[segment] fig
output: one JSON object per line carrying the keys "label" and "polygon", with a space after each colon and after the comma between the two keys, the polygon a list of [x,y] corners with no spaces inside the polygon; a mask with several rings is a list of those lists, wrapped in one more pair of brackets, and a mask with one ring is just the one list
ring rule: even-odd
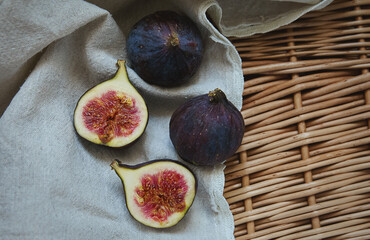
{"label": "fig", "polygon": [[170,138],[177,152],[182,159],[196,165],[212,166],[221,163],[228,158],[232,156],[241,144],[244,133],[244,121],[240,112],[227,98],[223,91],[218,88],[206,94],[195,97],[187,101],[172,114],[170,121]]}
{"label": "fig", "polygon": [[179,162],[168,159],[159,159],[132,166],[124,164],[118,160],[112,161],[111,166],[120,178],[123,184],[127,208],[134,219],[143,224],[155,228],[167,228],[176,225],[185,215],[192,204],[197,190],[197,181],[195,176],[189,168]]}
{"label": "fig", "polygon": [[178,86],[188,81],[194,74],[200,65],[203,53],[203,45],[201,35],[199,30],[196,26],[188,17],[179,14],[173,11],[159,11],[145,17],[136,23],[132,28],[128,36],[127,45],[128,57],[134,70],[142,79],[148,83],[166,87]]}
{"label": "fig", "polygon": [[79,100],[75,109],[74,116],[74,126],[78,134],[85,139],[94,143],[112,147],[123,147],[137,140],[144,133],[148,120],[148,113],[146,104],[143,98],[129,81],[127,74],[124,60],[117,60],[118,70],[113,78],[97,85],[86,92]]}

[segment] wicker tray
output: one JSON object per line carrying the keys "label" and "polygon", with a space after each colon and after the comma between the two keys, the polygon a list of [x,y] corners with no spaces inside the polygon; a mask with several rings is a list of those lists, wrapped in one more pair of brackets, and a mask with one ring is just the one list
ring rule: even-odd
{"label": "wicker tray", "polygon": [[307,14],[295,22],[270,33],[241,39],[231,39],[242,57],[245,78],[244,101],[242,112],[246,125],[245,135],[242,145],[236,154],[226,162],[224,195],[234,216],[236,239],[370,239],[370,85],[370,0],[359,1],[339,0],[334,2],[325,9]]}

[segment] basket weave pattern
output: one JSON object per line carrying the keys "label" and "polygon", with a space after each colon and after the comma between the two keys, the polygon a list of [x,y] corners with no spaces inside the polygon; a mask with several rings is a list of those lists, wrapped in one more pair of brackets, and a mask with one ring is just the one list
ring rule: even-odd
{"label": "basket weave pattern", "polygon": [[225,175],[226,179],[224,193],[234,217],[236,239],[370,239],[370,43],[370,0],[359,1],[337,0],[324,9],[307,14],[295,22],[272,32],[247,38],[239,38],[231,39],[242,57],[245,82],[242,113],[246,126],[243,142],[236,154],[226,162]]}

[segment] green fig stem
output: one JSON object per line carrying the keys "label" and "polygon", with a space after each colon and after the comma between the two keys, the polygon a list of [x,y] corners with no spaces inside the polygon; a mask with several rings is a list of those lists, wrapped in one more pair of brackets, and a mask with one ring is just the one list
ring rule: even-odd
{"label": "green fig stem", "polygon": [[132,166],[122,163],[120,160],[116,159],[109,165],[113,168],[111,169],[115,169],[113,170],[121,169],[132,169]]}
{"label": "green fig stem", "polygon": [[117,72],[116,73],[114,78],[116,78],[118,76],[125,76],[127,80],[128,81],[129,81],[126,68],[126,61],[124,60],[119,59],[117,62],[118,68]]}
{"label": "green fig stem", "polygon": [[119,169],[119,164],[118,160],[114,160],[110,165],[112,167],[112,171],[114,169],[115,171],[118,167]]}
{"label": "green fig stem", "polygon": [[226,100],[226,96],[224,92],[221,89],[217,88],[214,90],[209,92],[208,97],[209,95],[210,102],[218,103],[222,101]]}
{"label": "green fig stem", "polygon": [[121,59],[120,58],[117,62],[117,65],[120,67],[124,67],[125,68],[126,61]]}

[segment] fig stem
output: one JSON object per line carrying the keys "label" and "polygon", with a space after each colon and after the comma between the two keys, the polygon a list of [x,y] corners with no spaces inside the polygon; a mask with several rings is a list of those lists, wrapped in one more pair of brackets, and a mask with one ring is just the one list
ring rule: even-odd
{"label": "fig stem", "polygon": [[121,59],[120,58],[117,62],[117,65],[120,67],[125,67],[126,61]]}
{"label": "fig stem", "polygon": [[123,76],[125,77],[119,79],[124,79],[125,81],[130,82],[128,76],[126,68],[126,60],[118,59],[120,60],[117,60],[118,69],[116,73],[114,78],[112,79],[118,78],[118,76]]}
{"label": "fig stem", "polygon": [[217,88],[214,90],[209,92],[208,96],[210,97],[210,102],[214,102],[217,103],[225,100],[226,99],[226,95],[225,94],[221,89]]}
{"label": "fig stem", "polygon": [[173,33],[169,36],[168,43],[169,45],[175,47],[179,45],[179,39],[177,33]]}
{"label": "fig stem", "polygon": [[115,159],[110,165],[112,168],[113,169],[115,170],[121,168],[121,169],[125,168],[123,169],[128,169],[132,168],[132,166],[122,163],[123,162],[117,159]]}
{"label": "fig stem", "polygon": [[113,169],[116,170],[119,166],[118,160],[114,160],[110,165],[112,167],[112,171]]}

